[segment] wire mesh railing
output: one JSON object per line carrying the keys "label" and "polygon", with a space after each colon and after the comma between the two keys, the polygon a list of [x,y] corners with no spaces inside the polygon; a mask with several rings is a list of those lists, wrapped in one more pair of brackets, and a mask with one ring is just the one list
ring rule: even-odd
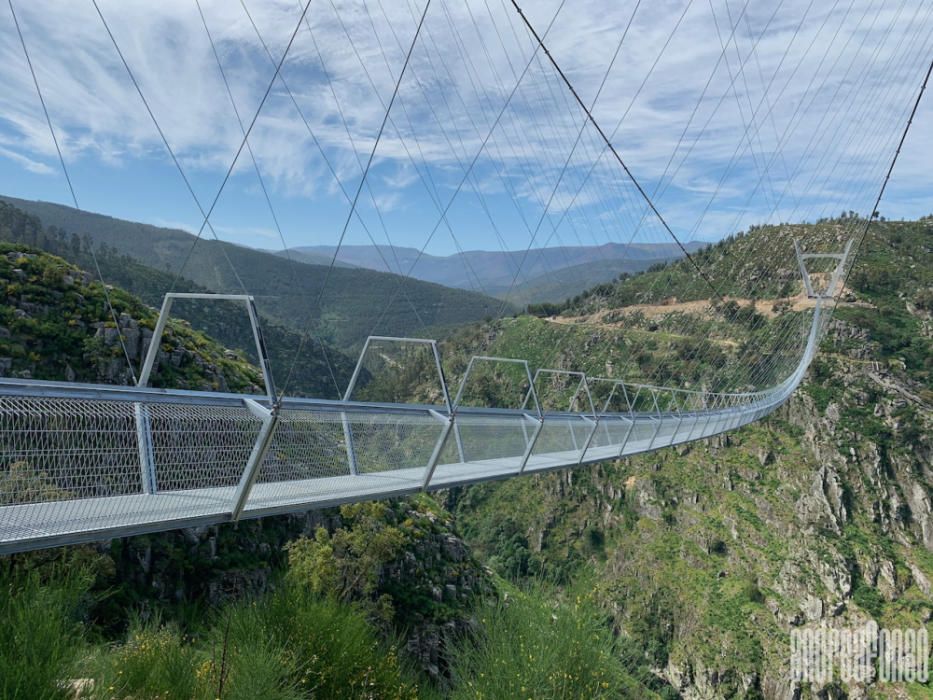
{"label": "wire mesh railing", "polygon": [[[435,340],[375,337],[366,343],[343,401],[276,396],[270,385],[263,396],[137,387],[124,387],[0,378],[0,553],[265,515],[436,489],[608,460],[707,437],[757,420],[785,401],[800,383],[826,327],[820,296],[815,305],[805,348],[795,370],[779,384],[765,391],[723,393],[661,386],[586,375],[580,371],[540,368],[532,374],[526,360],[484,356],[471,358],[452,401]],[[420,347],[436,375],[441,399],[432,405],[374,400],[372,385],[363,391],[365,401],[352,399],[369,361],[386,362],[386,347]],[[507,382],[509,398],[496,405],[484,385],[498,377]],[[257,348],[263,363],[265,350],[257,331]]]}
{"label": "wire mesh railing", "polygon": [[273,404],[270,397],[0,379],[0,551],[12,551],[208,523],[443,488],[617,458],[711,436],[760,418],[785,400],[800,381],[817,339],[818,316],[799,370],[771,391],[723,394],[652,386],[615,380],[614,392],[626,398],[623,410],[608,411],[593,407],[587,376],[580,374],[554,394],[569,400],[563,411],[557,405],[510,408],[453,404],[448,408],[411,404],[284,398]]}

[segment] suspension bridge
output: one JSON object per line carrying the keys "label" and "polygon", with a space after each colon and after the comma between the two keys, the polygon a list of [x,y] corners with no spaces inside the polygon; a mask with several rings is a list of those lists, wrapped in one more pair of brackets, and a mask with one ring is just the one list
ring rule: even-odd
{"label": "suspension bridge", "polygon": [[[367,235],[385,225],[373,181],[381,142],[391,140],[395,157],[411,166],[429,216],[420,258],[438,231],[447,231],[458,251],[456,202],[471,195],[495,236],[510,226],[526,232],[525,257],[565,236],[601,230],[632,243],[661,241],[677,243],[696,298],[723,314],[723,325],[738,324],[741,307],[716,306],[730,298],[765,299],[778,278],[807,304],[769,337],[774,346],[739,348],[698,387],[654,381],[658,376],[595,376],[565,366],[537,367],[524,358],[473,354],[457,382],[447,382],[441,350],[434,339],[371,335],[364,341],[353,376],[339,400],[299,396],[290,385],[294,362],[277,382],[262,333],[262,308],[250,292],[166,293],[145,359],[138,369],[125,357],[136,384],[123,386],[0,377],[0,552],[4,553],[267,516],[565,469],[701,440],[759,420],[784,403],[799,386],[821,343],[861,243],[868,231],[924,90],[917,91],[932,34],[922,30],[933,6],[920,2],[889,17],[868,12],[836,43],[848,19],[827,13],[798,62],[766,79],[756,49],[778,11],[753,31],[744,7],[712,12],[721,51],[697,105],[710,105],[705,126],[695,108],[656,187],[651,192],[632,172],[616,130],[603,129],[597,105],[640,7],[635,2],[598,89],[587,101],[548,45],[564,2],[541,28],[513,1],[474,26],[483,48],[472,54],[456,31],[453,52],[440,51],[441,32],[457,27],[450,6],[431,0],[410,8],[407,43],[395,33],[401,24],[371,22],[370,38],[399,45],[381,52],[388,79],[380,90],[360,35],[343,30],[380,106],[380,117],[355,138],[316,40],[319,77],[332,92],[353,156],[357,178],[342,177],[333,162],[342,144],[327,144],[286,80],[286,64],[303,29],[315,40],[306,2],[278,60],[242,3],[272,74],[251,118],[240,111],[202,6],[196,7],[233,111],[238,147],[212,201],[198,198],[105,12],[92,0],[95,16],[203,220],[192,248],[206,231],[219,240],[210,219],[241,158],[249,162],[271,214],[275,213],[251,139],[271,93],[292,107],[331,174],[346,211],[336,229],[338,251],[353,226]],[[874,202],[870,212],[838,226],[829,244],[766,242],[725,263],[693,255],[656,204],[694,147],[731,96],[741,121],[736,148],[709,202],[736,177],[751,200],[762,197],[772,215],[787,214],[782,202],[800,219],[825,210],[827,202],[809,203],[805,194],[854,168],[869,172],[849,193],[852,202]],[[248,318],[264,390],[256,395],[153,387],[162,341],[175,301],[191,298],[240,304]],[[382,347],[414,348],[426,355],[437,404],[383,402],[358,398],[369,360]],[[478,376],[491,367],[509,367],[519,378],[520,399],[509,407],[468,400]],[[15,4],[7,0],[20,45],[76,209],[79,202]],[[436,136],[450,153],[446,182],[431,166],[416,132],[418,116],[451,127]],[[903,95],[892,94],[886,81],[846,82],[861,64],[875,63],[913,78]],[[809,68],[810,84],[780,129],[774,109],[780,95]],[[465,72],[458,89],[431,94],[425,84],[431,71],[442,78]],[[547,111],[550,138],[537,131],[541,100],[557,102],[563,122]],[[827,93],[847,121],[835,124],[814,106]],[[709,337],[682,359],[699,367],[715,344]],[[721,292],[732,274],[746,270],[744,294]],[[526,154],[545,149],[548,167],[530,173]],[[755,66],[762,83],[760,101],[753,105],[747,82]],[[497,182],[506,204],[489,202],[483,181]],[[810,53],[820,36],[833,37],[817,66]],[[474,117],[460,92],[471,93],[484,112]],[[332,6],[335,32],[350,11]],[[645,298],[665,296],[660,275]],[[801,129],[800,107],[818,114]],[[685,318],[668,333],[686,335],[690,320]],[[336,251],[324,274],[321,297],[338,256]],[[557,401],[549,390],[556,382],[567,389]],[[670,33],[673,38],[692,4],[688,3]],[[897,106],[868,119],[877,104]],[[533,184],[540,190],[534,197],[518,190]],[[302,345],[314,343],[314,329],[306,330]],[[744,53],[736,34],[746,25]],[[386,305],[404,302],[398,289]],[[406,274],[397,259],[386,267]],[[500,89],[486,90],[482,75]]]}

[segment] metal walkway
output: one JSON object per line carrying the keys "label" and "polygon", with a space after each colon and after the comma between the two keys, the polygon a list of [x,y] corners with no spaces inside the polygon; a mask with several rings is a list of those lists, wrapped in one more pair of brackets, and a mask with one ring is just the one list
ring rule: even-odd
{"label": "metal walkway", "polygon": [[[817,299],[805,352],[792,375],[769,391],[745,394],[712,394],[634,385],[614,379],[613,391],[624,397],[629,411],[560,412],[472,408],[450,403],[445,411],[426,406],[284,398],[275,411],[270,397],[5,379],[0,381],[0,553],[291,512],[541,472],[627,456],[712,436],[757,420],[784,402],[799,384],[818,344],[824,314]],[[584,391],[592,380],[583,376]]]}

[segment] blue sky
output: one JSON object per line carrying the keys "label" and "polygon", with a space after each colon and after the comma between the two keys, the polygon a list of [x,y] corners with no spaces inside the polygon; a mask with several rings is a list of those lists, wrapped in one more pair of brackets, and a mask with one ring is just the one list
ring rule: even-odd
{"label": "blue sky", "polygon": [[[847,209],[868,211],[918,87],[933,45],[933,2],[852,0],[749,0],[565,0],[545,41],[630,167],[681,239],[712,240],[754,223],[805,220]],[[519,249],[540,245],[670,241],[594,130],[531,40],[508,0],[433,1],[425,20],[344,241],[348,245],[390,241],[441,255],[464,249]],[[275,82],[248,140],[289,246],[337,243],[422,10],[423,0],[376,0],[368,3],[313,0],[281,72],[304,116],[300,117],[281,80]],[[90,1],[13,0],[82,208],[130,219],[198,231],[199,211],[168,156]],[[194,0],[101,0],[101,8],[203,207],[209,206],[243,137]],[[7,7],[0,27],[0,194],[67,203],[70,199]],[[202,9],[244,123],[250,123],[275,70],[258,37],[280,58],[302,12],[297,0],[247,0],[259,37],[238,1],[202,0]],[[282,247],[248,152],[243,152],[210,220],[219,238],[262,248]],[[915,217],[932,212],[933,100],[925,100],[881,211],[891,217]],[[545,31],[560,6],[559,0],[542,0],[524,8],[540,33]]]}

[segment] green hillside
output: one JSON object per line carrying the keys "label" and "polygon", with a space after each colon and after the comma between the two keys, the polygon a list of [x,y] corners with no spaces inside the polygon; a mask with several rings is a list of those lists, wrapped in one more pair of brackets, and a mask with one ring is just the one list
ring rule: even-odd
{"label": "green hillside", "polygon": [[[785,224],[751,228],[692,253],[692,257],[719,294],[728,299],[774,299],[791,295],[800,289],[800,275],[794,251],[794,240],[799,241],[804,252],[841,252],[849,240],[855,241],[862,235],[866,222],[853,214],[838,218],[826,219],[814,224]],[[683,302],[714,297],[709,284],[697,274],[691,261],[677,260],[625,278],[619,281],[596,285],[560,306],[564,313],[578,313],[624,307],[635,304],[661,304],[673,301]],[[908,293],[930,281],[916,263],[917,257],[925,254],[924,236],[933,235],[933,222],[928,217],[915,222],[876,221],[871,225],[872,236],[887,241],[892,248],[887,252],[894,264],[901,264],[898,255],[905,255],[903,268],[898,273],[906,276],[903,283]],[[877,275],[865,261],[858,275]],[[900,250],[900,241],[905,235],[908,249]]]}
{"label": "green hillside", "polygon": [[[93,279],[97,279],[94,261],[90,251],[91,240],[53,227],[44,227],[38,219],[0,200],[0,241],[31,246],[56,255],[79,267]],[[184,301],[173,304],[172,316],[189,321],[194,328],[220,341],[224,346],[238,350],[254,364],[257,360],[251,329],[244,305],[232,302]],[[335,387],[331,372],[342,390],[348,380],[355,360],[345,353],[316,341],[306,342],[292,377],[290,392],[334,399],[341,393]],[[164,293],[172,288],[175,279],[171,274],[149,267],[111,248],[98,247],[96,257],[104,280],[136,296],[146,304],[156,309],[160,308]],[[263,316],[261,321],[275,381],[282,384],[301,344],[300,333]],[[181,277],[173,288],[179,292],[207,292],[205,288]]]}
{"label": "green hillside", "polygon": [[634,274],[665,261],[656,259],[633,260],[627,259],[607,259],[593,261],[554,270],[515,285],[510,292],[505,288],[490,288],[490,293],[504,297],[508,291],[508,302],[518,306],[524,306],[546,302],[560,302],[577,295],[599,284],[612,281],[624,274]]}
{"label": "green hillside", "polygon": [[[933,264],[929,261],[933,244],[933,217],[913,222],[873,222],[870,235],[847,281],[846,301],[838,306],[836,318],[862,327],[880,343],[878,357],[871,359],[902,361],[915,379],[931,387],[933,365],[928,340],[928,315],[933,308]],[[746,307],[753,301],[759,302],[754,311],[762,311],[761,299],[769,306],[782,298],[798,295],[802,288],[795,260],[791,255],[794,238],[816,250],[841,250],[855,229],[860,235],[865,221],[853,227],[850,219],[832,219],[818,224],[763,226],[695,253],[694,258],[726,298]],[[687,261],[677,261],[607,284],[597,285],[565,303],[541,308],[541,312],[575,318],[616,309],[623,311],[636,304],[653,304],[670,308],[670,317],[682,312],[676,303],[710,299],[711,293]],[[756,262],[753,252],[765,249],[781,256],[779,264]]]}
{"label": "green hillside", "polygon": [[[624,695],[653,698],[664,684],[653,678],[638,656],[618,644],[591,597],[544,587],[520,592],[484,569],[456,533],[450,514],[429,497],[416,497],[385,503],[358,504],[322,512],[165,533],[0,557],[0,698],[286,698],[455,698],[535,696],[554,697],[572,691],[607,700]],[[130,380],[117,336],[122,335],[135,362],[144,352],[156,319],[155,311],[130,293],[112,286],[107,290],[118,319],[112,322],[103,286],[89,273],[49,253],[17,243],[0,243],[0,373],[7,376],[122,383]],[[231,352],[178,318],[167,325],[153,385],[192,389],[258,391],[262,377],[242,353]],[[15,464],[0,470],[0,491],[7,477],[19,478]]]}
{"label": "green hillside", "polygon": [[[933,221],[879,223],[867,240],[824,344],[804,383],[784,408],[759,423],[701,442],[584,468],[456,489],[441,496],[355,506],[297,517],[153,536],[20,558],[1,570],[7,595],[0,610],[9,622],[0,635],[0,692],[9,678],[54,696],[63,679],[87,679],[107,697],[321,697],[351,697],[460,698],[929,698],[929,684],[795,686],[787,674],[789,632],[804,625],[859,629],[872,619],[884,627],[933,631],[933,332]],[[555,314],[505,319],[461,328],[443,342],[445,369],[455,383],[472,352],[525,357],[534,364],[617,374],[638,347],[632,372],[661,367],[669,380],[703,382],[711,356],[677,366],[697,338],[727,340],[768,353],[768,329],[805,315],[770,294],[799,292],[799,280],[763,277],[770,314],[742,300],[738,323],[707,303],[688,307],[661,296],[651,314],[642,306],[655,281],[689,276],[674,265],[626,278],[584,294]],[[0,332],[16,362],[10,369],[52,376],[82,359],[91,379],[118,359],[114,345],[92,343],[97,333],[69,331],[71,319],[107,328],[99,285],[60,259],[9,245],[0,251],[0,273],[11,299]],[[172,381],[215,382],[223,359],[242,367],[246,381],[256,381],[255,370],[179,323],[171,336],[196,351],[200,341],[213,347]],[[405,392],[431,399],[430,374],[406,368],[384,374],[363,390]],[[489,375],[477,382],[474,401],[502,402],[508,385]],[[719,247],[726,258],[732,245],[758,246],[782,234],[768,226]],[[147,308],[115,289],[121,312],[146,314]],[[830,229],[800,226],[792,233],[816,240]],[[732,293],[751,290],[750,267],[736,279]],[[88,312],[68,291],[79,284]],[[61,575],[63,569],[86,572],[80,581]],[[623,300],[640,297],[637,311]],[[737,350],[723,346],[726,361]]]}
{"label": "green hillside", "polygon": [[[544,578],[572,588],[581,580],[590,582],[616,633],[684,697],[794,697],[786,672],[789,630],[804,624],[857,627],[872,619],[887,627],[933,628],[933,397],[933,220],[916,222],[878,222],[864,246],[827,337],[805,381],[786,406],[759,423],[705,441],[587,468],[458,489],[447,500],[470,544],[496,572],[519,585]],[[692,275],[679,262],[593,289],[549,316],[508,319],[456,332],[441,345],[448,378],[456,384],[471,353],[525,358],[535,367],[578,369],[595,376],[649,377],[678,386],[703,385],[742,351],[768,359],[782,325],[808,319],[793,305],[802,285],[782,271],[762,276],[759,267],[738,268],[730,293],[748,293],[757,274],[767,306],[687,305],[659,293],[663,282],[689,292]],[[812,226],[764,227],[719,246],[717,255],[732,261],[743,258],[736,251],[796,237],[833,245],[837,221]],[[489,405],[506,405],[515,386],[501,367],[475,379],[473,398]],[[426,400],[432,397],[431,368],[381,377],[368,388],[375,393],[409,383],[407,393]],[[911,685],[874,686],[869,697],[905,697]],[[788,351],[782,373],[770,377],[780,381],[800,356]],[[662,301],[649,313],[645,304],[632,308],[627,299]],[[701,343],[718,349],[688,360]],[[804,688],[799,697],[829,697]],[[560,386],[546,386],[551,396],[560,396]],[[925,697],[925,685],[908,697]],[[729,269],[709,258],[712,269]]]}
{"label": "green hillside", "polygon": [[[929,383],[933,366],[933,220],[917,222],[881,222],[873,228],[849,281],[850,303],[842,305],[807,379],[785,407],[762,422],[710,440],[579,470],[471,487],[451,494],[449,502],[469,543],[498,572],[516,582],[544,577],[570,582],[583,578],[595,583],[596,595],[618,634],[643,653],[649,664],[684,697],[929,697],[929,685],[875,684],[862,696],[858,687],[794,688],[787,674],[789,630],[804,624],[855,628],[874,618],[880,626],[933,630],[933,386]],[[621,346],[634,331],[621,315],[615,329],[522,318],[469,338],[470,346],[483,339],[490,354],[515,354],[558,366],[605,374],[608,361],[625,359]],[[582,297],[564,311],[570,320],[645,296],[653,276],[670,275],[676,286],[681,263],[602,287]],[[765,227],[719,247],[725,259],[740,257],[729,246],[759,245],[782,236],[781,229]],[[821,236],[826,228],[800,226],[794,234]],[[740,274],[730,292],[737,293],[750,285]],[[652,322],[664,329],[661,315]]]}
{"label": "green hillside", "polygon": [[[370,270],[335,267],[330,274],[320,308],[316,304],[327,274],[326,267],[289,261],[274,254],[203,238],[197,243],[183,274],[192,282],[216,292],[243,293],[237,275],[248,292],[255,296],[261,313],[293,331],[302,331],[310,325],[332,345],[343,350],[358,348],[368,334],[415,336],[426,327],[459,324],[480,320],[498,312],[501,301],[475,293]],[[10,204],[38,217],[46,228],[56,228],[68,236],[89,237],[95,247],[103,246],[154,269],[175,275],[196,238],[186,232],[125,221],[60,205],[2,197]]]}
{"label": "green hillside", "polygon": [[[118,337],[123,335],[131,361],[138,362],[148,346],[157,317],[155,311],[130,294],[113,287],[108,292],[118,321],[114,323],[107,304],[104,288],[87,273],[50,254],[14,244],[0,243],[0,286],[3,290],[4,302],[0,309],[0,369],[4,376],[43,379],[59,379],[120,384],[129,383],[132,379]],[[261,392],[262,375],[243,355],[229,351],[180,320],[172,320],[166,328],[159,362],[153,376],[152,385],[179,388]]]}

